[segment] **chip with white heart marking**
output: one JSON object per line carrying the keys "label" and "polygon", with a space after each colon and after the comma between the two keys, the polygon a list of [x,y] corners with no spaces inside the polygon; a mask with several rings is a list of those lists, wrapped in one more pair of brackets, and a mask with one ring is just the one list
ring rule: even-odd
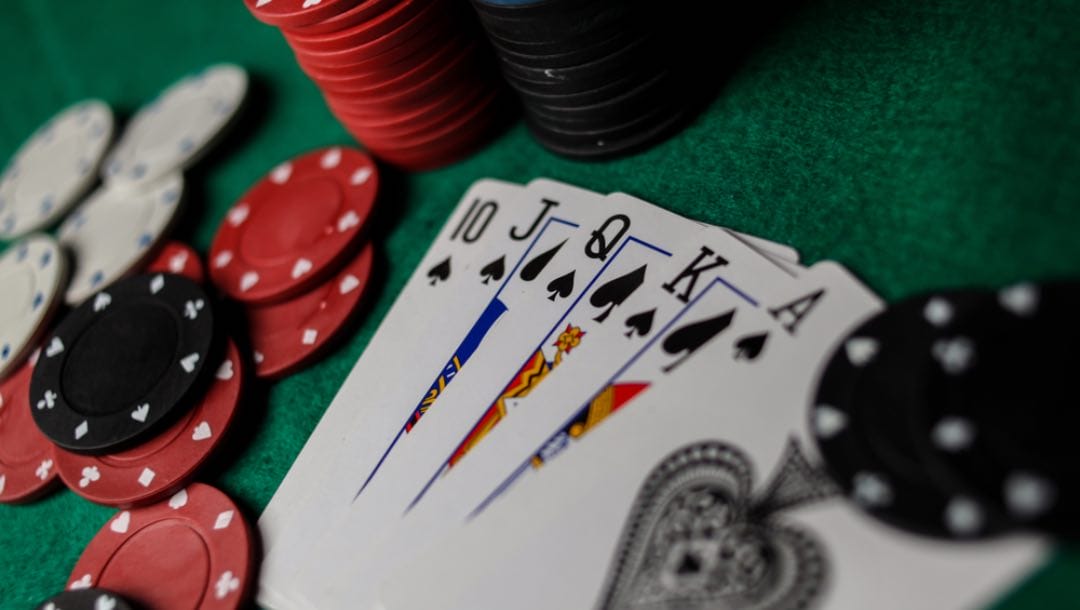
{"label": "chip with white heart marking", "polygon": [[889,524],[918,534],[951,539],[981,539],[1009,530],[1009,522],[981,499],[955,486],[944,485],[930,473],[942,467],[936,461],[922,459],[915,449],[915,426],[926,400],[926,383],[932,360],[931,347],[937,339],[947,336],[966,315],[992,297],[984,292],[959,291],[950,293],[918,296],[893,305],[866,321],[840,342],[825,364],[809,414],[809,427],[825,462],[826,469],[856,506]]}
{"label": "chip with white heart marking", "polygon": [[209,297],[198,285],[185,277],[167,274],[140,275],[123,280],[94,295],[64,318],[45,342],[32,376],[30,398],[34,420],[43,433],[60,447],[75,452],[97,454],[113,452],[148,437],[190,407],[203,388],[204,372],[214,344],[214,315]]}
{"label": "chip with white heart marking", "polygon": [[204,283],[205,275],[204,267],[197,251],[187,244],[175,241],[171,241],[164,244],[154,260],[149,262],[144,273],[170,273],[185,276],[200,284]]}
{"label": "chip with white heart marking", "polygon": [[243,363],[236,345],[229,339],[222,361],[215,370],[212,384],[196,406],[155,437],[130,449],[106,455],[90,456],[56,449],[56,467],[62,480],[72,491],[93,502],[125,508],[152,503],[170,495],[188,483],[222,441],[237,411],[243,384]]}
{"label": "chip with white heart marking", "polygon": [[232,500],[219,490],[205,484],[193,483],[164,501],[141,508],[122,511],[113,516],[87,545],[71,573],[67,587],[71,591],[99,587],[115,591],[140,608],[195,608],[203,610],[229,610],[242,607],[249,594],[254,575],[252,534],[241,512]]}
{"label": "chip with white heart marking", "polygon": [[257,183],[235,204],[221,224],[210,248],[209,261],[211,279],[222,292],[239,301],[250,303],[277,302],[303,292],[318,284],[352,256],[374,207],[379,180],[376,167],[369,156],[352,148],[334,147],[310,152],[279,165]]}
{"label": "chip with white heart marking", "polygon": [[370,284],[375,248],[369,242],[357,257],[334,277],[307,293],[285,302],[268,305],[253,305],[245,308],[253,351],[256,376],[275,378],[296,370],[309,363],[324,350],[358,309]]}
{"label": "chip with white heart marking", "polygon": [[86,588],[64,591],[49,598],[37,606],[37,610],[134,610],[135,606],[120,595],[112,591],[99,588]]}

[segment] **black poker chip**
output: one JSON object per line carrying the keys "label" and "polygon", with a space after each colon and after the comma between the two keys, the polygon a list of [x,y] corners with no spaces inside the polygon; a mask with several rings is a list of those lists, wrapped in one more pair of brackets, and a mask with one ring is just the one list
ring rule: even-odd
{"label": "black poker chip", "polygon": [[928,385],[928,399],[917,437],[922,451],[948,466],[934,471],[940,481],[981,496],[1019,525],[1074,539],[1080,534],[1080,488],[1080,445],[1075,438],[1080,427],[1080,404],[1074,387],[1080,365],[1080,326],[1075,313],[1080,310],[1080,283],[1024,283],[1002,289],[930,346],[934,361]]}
{"label": "black poker chip", "polygon": [[214,340],[214,317],[209,297],[197,283],[178,275],[152,274],[127,278],[97,293],[71,312],[44,343],[31,380],[30,397],[34,420],[43,433],[59,446],[74,452],[98,454],[121,448],[151,433],[157,426],[189,405],[199,386]]}
{"label": "black poker chip", "polygon": [[36,610],[133,610],[137,607],[115,592],[99,588],[85,588],[68,590],[52,596],[38,605]]}
{"label": "black poker chip", "polygon": [[925,459],[916,449],[919,413],[925,403],[932,364],[932,345],[993,296],[982,291],[957,291],[953,293],[918,296],[892,306],[860,325],[839,344],[828,360],[809,411],[809,425],[829,473],[857,506],[883,521],[907,531],[933,537],[960,540],[984,539],[1011,529],[1011,524],[978,494],[968,493],[953,481],[946,485],[934,472],[944,467],[939,461]]}
{"label": "black poker chip", "polygon": [[655,5],[641,0],[540,0],[528,2],[499,2],[492,0],[473,0],[472,4],[496,54],[503,77],[521,100],[529,127],[537,141],[554,152],[575,158],[596,159],[627,155],[659,141],[685,124],[686,118],[699,108],[708,89],[700,75],[693,76],[690,66],[700,61],[699,48],[705,45],[693,6],[679,11],[657,11]]}

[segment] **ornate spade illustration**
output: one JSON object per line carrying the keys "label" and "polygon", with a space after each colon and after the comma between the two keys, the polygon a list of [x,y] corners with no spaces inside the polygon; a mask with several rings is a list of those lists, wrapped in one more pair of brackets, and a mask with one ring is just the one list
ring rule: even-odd
{"label": "ornate spade illustration", "polygon": [[795,610],[812,606],[826,578],[827,564],[818,540],[802,529],[778,522],[778,511],[835,494],[835,487],[805,460],[795,443],[790,442],[773,477],[761,497],[753,497],[753,467],[748,457],[737,447],[718,441],[696,443],[676,450],[655,467],[643,484],[622,534],[598,607],[605,610],[652,609],[708,610],[718,609]]}

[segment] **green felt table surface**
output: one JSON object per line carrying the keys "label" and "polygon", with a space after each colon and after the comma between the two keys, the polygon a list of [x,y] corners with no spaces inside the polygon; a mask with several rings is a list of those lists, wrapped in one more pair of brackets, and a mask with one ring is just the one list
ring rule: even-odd
{"label": "green felt table surface", "polygon": [[[688,216],[795,245],[809,262],[831,257],[847,265],[887,300],[945,285],[997,285],[1021,279],[1080,275],[1080,2],[1073,0],[937,0],[810,0],[780,9],[736,58],[723,32],[740,31],[719,19],[715,54],[696,58],[703,78],[719,83],[715,99],[685,130],[642,154],[610,162],[588,163],[563,159],[541,149],[519,122],[475,156],[443,169],[412,175],[387,169],[378,239],[385,270],[365,321],[325,360],[276,384],[251,384],[240,425],[229,446],[199,478],[230,493],[253,523],[458,198],[476,178],[492,177],[521,182],[544,175],[603,192],[625,190]],[[222,145],[190,172],[188,209],[175,235],[205,252],[226,209],[271,166],[300,152],[351,139],[326,109],[314,85],[299,70],[278,31],[254,20],[239,0],[152,2],[144,0],[6,0],[0,19],[0,158],[7,158],[38,125],[68,103],[88,97],[104,98],[124,118],[181,75],[218,61],[237,62],[251,71],[254,84],[246,116]],[[0,507],[0,607],[25,608],[61,589],[84,546],[113,512],[62,489],[30,505]],[[1063,548],[1041,569],[997,602],[1002,609],[1080,608],[1080,551]]]}

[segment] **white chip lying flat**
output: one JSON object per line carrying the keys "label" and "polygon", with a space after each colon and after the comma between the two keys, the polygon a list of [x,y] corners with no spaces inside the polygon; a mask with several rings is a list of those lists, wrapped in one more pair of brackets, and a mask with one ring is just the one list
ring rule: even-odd
{"label": "white chip lying flat", "polygon": [[183,179],[180,173],[172,173],[137,190],[116,189],[106,186],[98,190],[73,212],[57,231],[60,243],[69,249],[75,268],[65,296],[67,304],[76,305],[95,292],[121,278],[142,264],[166,235],[177,215],[183,190]]}
{"label": "white chip lying flat", "polygon": [[21,147],[11,160],[0,181],[0,238],[10,239],[47,226],[59,218],[82,196],[95,180],[99,166],[113,135],[114,121],[112,112],[106,104],[97,100],[87,100],[66,108],[39,128]]}
{"label": "white chip lying flat", "polygon": [[238,111],[248,88],[248,75],[241,67],[229,64],[219,64],[184,78],[163,91],[154,101],[140,109],[130,122],[102,167],[102,178],[112,186],[130,187],[146,184],[167,173],[187,167],[206,151]]}
{"label": "white chip lying flat", "polygon": [[0,379],[15,370],[46,329],[59,303],[67,273],[66,260],[55,240],[45,235],[35,234],[11,245],[0,257],[0,324]]}

